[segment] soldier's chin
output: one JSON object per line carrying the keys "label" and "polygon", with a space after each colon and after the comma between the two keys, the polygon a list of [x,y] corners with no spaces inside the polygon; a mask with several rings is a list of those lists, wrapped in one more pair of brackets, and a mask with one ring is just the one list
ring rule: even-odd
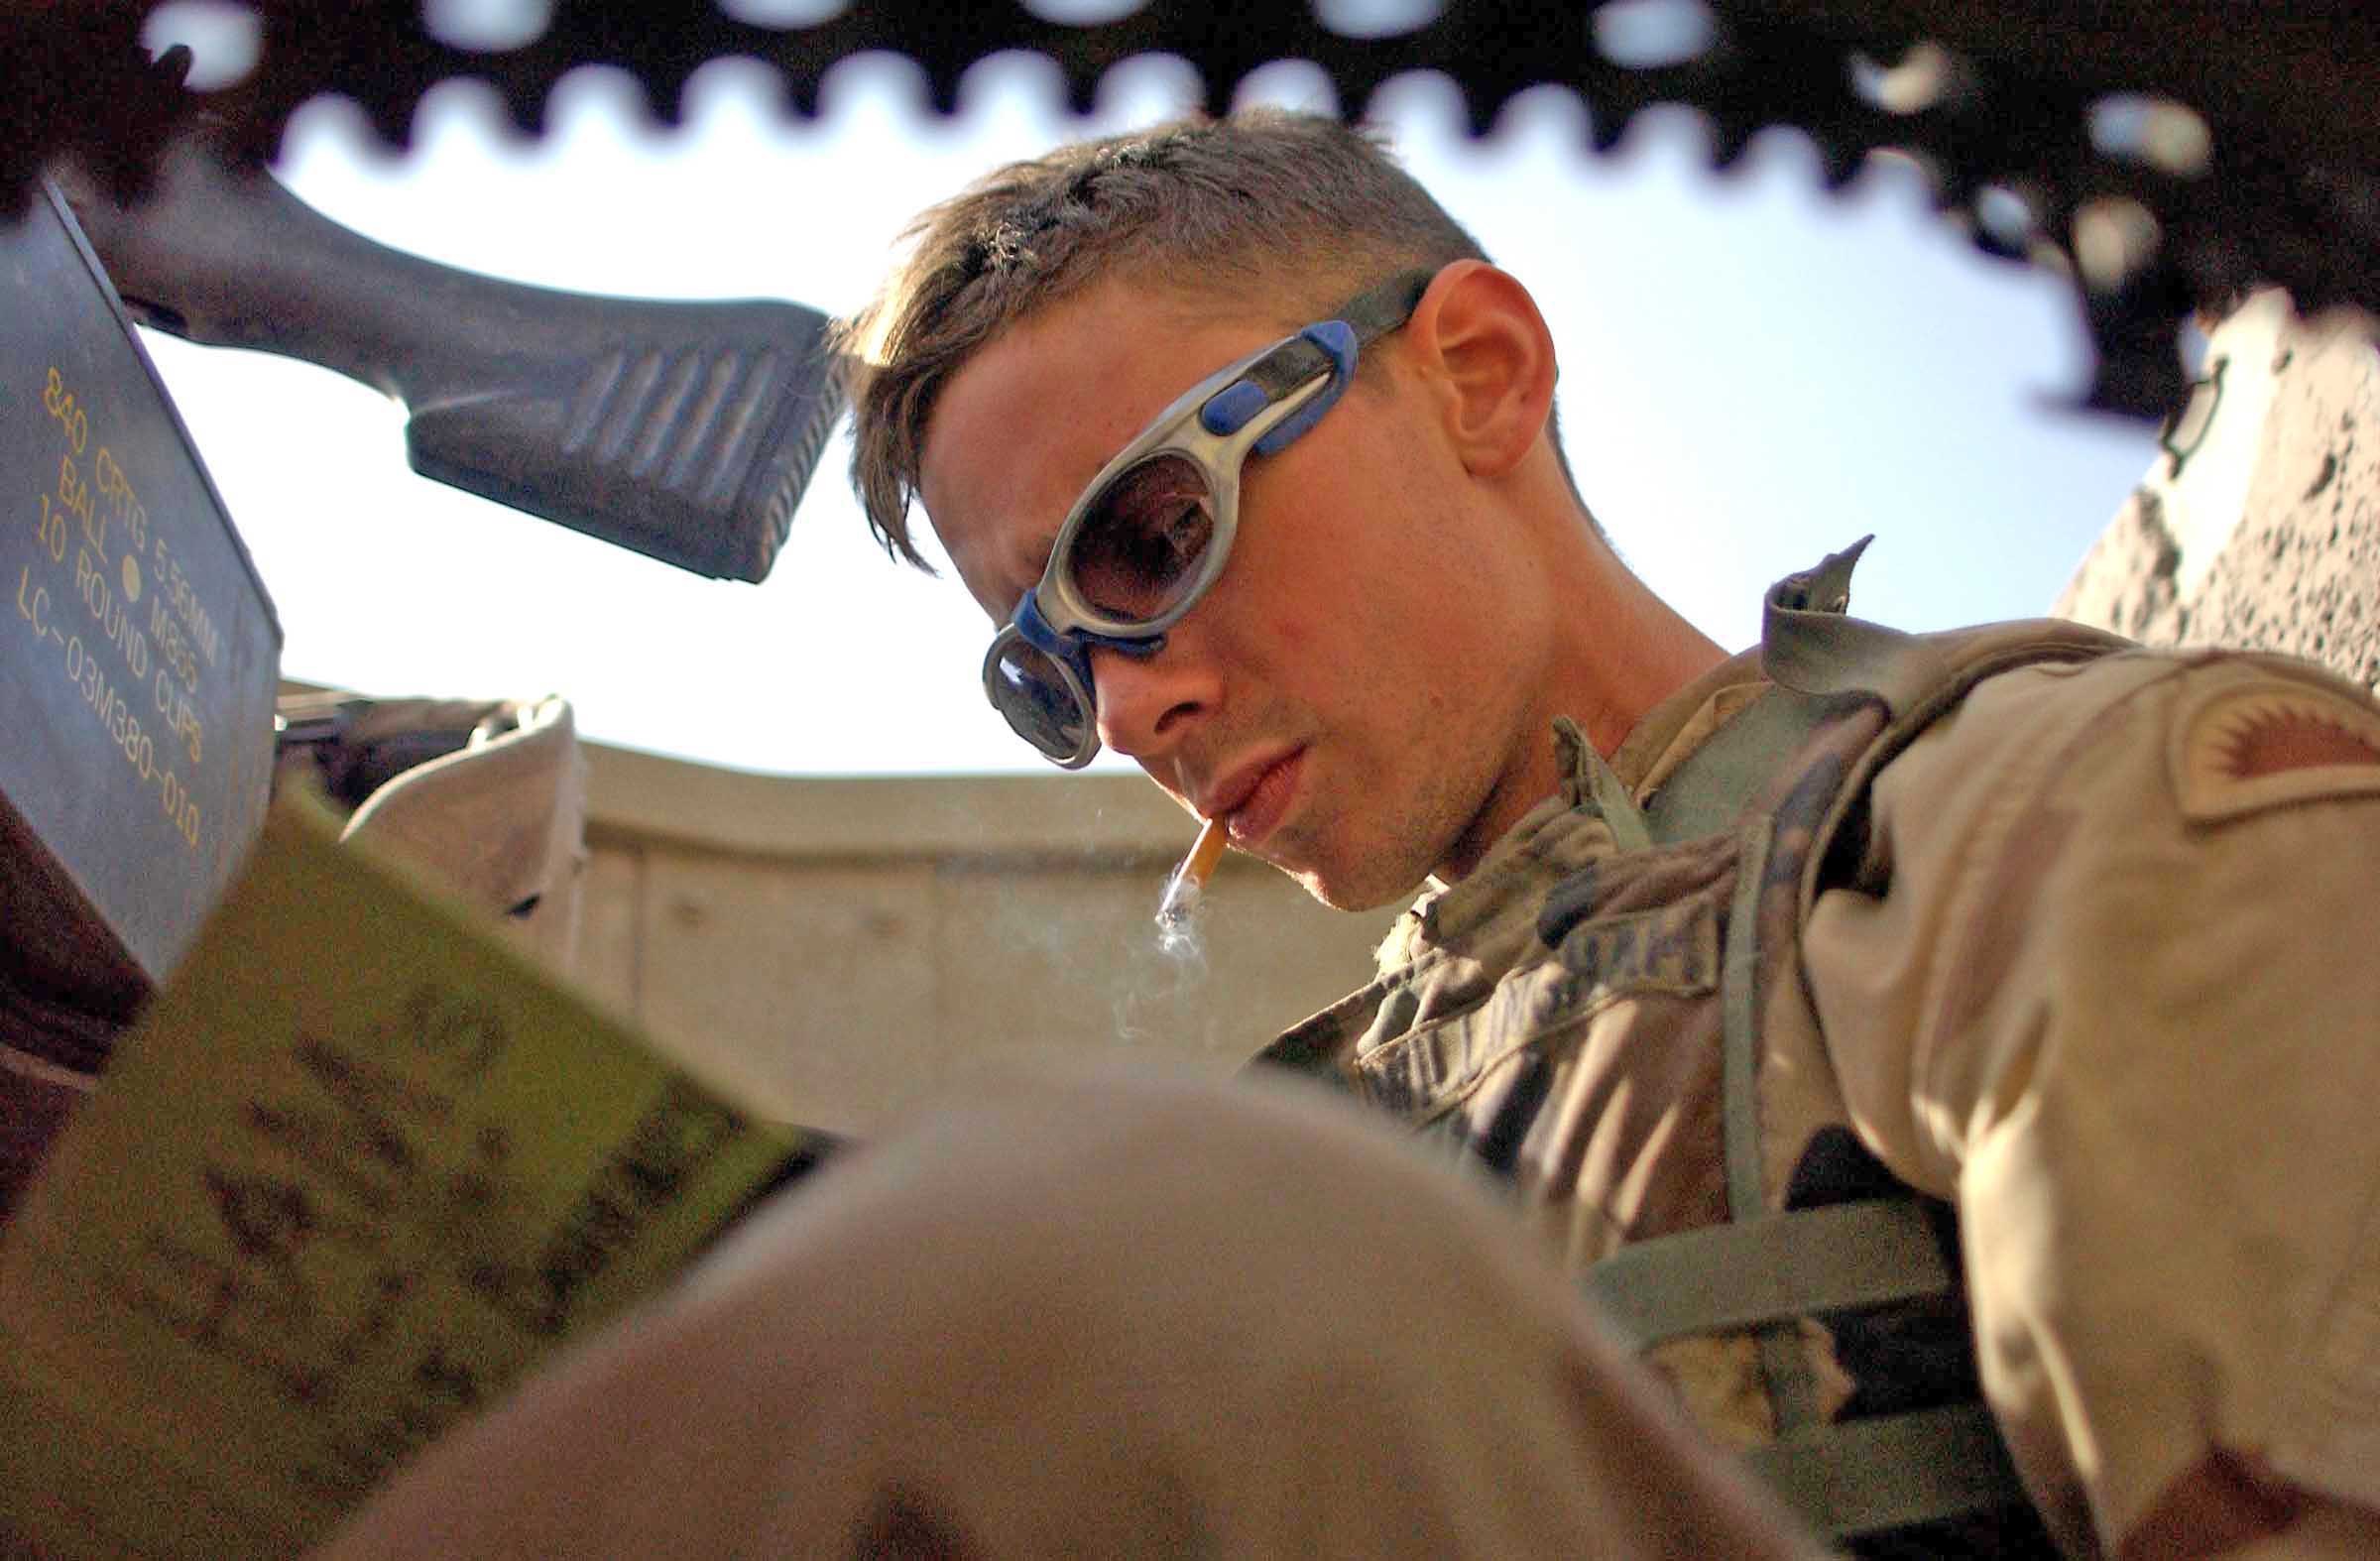
{"label": "soldier's chin", "polygon": [[1426,885],[1426,876],[1387,869],[1387,864],[1375,862],[1350,866],[1333,864],[1302,868],[1285,866],[1281,870],[1318,901],[1333,909],[1351,912],[1367,911],[1409,900]]}

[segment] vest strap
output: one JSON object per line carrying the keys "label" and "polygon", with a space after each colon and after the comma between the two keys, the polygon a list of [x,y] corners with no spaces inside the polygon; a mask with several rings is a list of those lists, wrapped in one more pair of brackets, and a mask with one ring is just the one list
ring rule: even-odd
{"label": "vest strap", "polygon": [[2028,1501],[2027,1494],[2004,1449],[1990,1414],[1977,1403],[1962,1403],[1933,1409],[1834,1423],[1805,1429],[1743,1453],[1744,1463],[1820,1533],[1845,1538],[1971,1514]]}
{"label": "vest strap", "polygon": [[[1821,1533],[1840,1539],[1982,1513],[2028,1501],[1988,1409],[1975,1401],[1834,1422],[1821,1419],[1800,1321],[1958,1292],[1962,1280],[1918,1198],[1903,1195],[1774,1214],[1765,1197],[1760,1111],[1761,894],[1780,835],[1776,818],[1756,808],[1735,816],[1776,763],[1837,711],[1873,700],[1884,706],[1885,735],[1917,730],[1989,671],[2032,660],[2092,656],[2121,644],[2084,630],[2045,626],[1984,664],[1951,639],[1912,636],[1845,616],[1852,570],[1867,539],[1773,586],[1764,603],[1761,669],[1776,687],[1746,708],[1666,780],[1645,812],[1655,842],[1700,835],[1737,816],[1738,852],[1721,974],[1721,1127],[1729,1223],[1630,1244],[1589,1269],[1584,1284],[1606,1318],[1641,1349],[1691,1335],[1749,1332],[1756,1343],[1777,1439],[1745,1454],[1746,1464]],[[1821,820],[1803,872],[1803,910],[1819,860],[1888,744],[1879,739],[1847,779]]]}
{"label": "vest strap", "polygon": [[1628,1245],[1589,1268],[1584,1282],[1607,1319],[1641,1350],[1677,1337],[1746,1328],[1755,1324],[1950,1293],[1956,1281],[1919,1203],[1896,1197],[1857,1201],[1691,1230]]}
{"label": "vest strap", "polygon": [[1798,752],[1828,717],[1844,707],[1839,701],[1773,685],[1728,719],[1665,778],[1652,793],[1643,811],[1653,843],[1667,845],[1733,829],[1747,806],[1774,775],[1780,757]]}
{"label": "vest strap", "polygon": [[[1732,1224],[1756,1223],[1768,1218],[1762,1182],[1758,1081],[1759,1051],[1757,976],[1760,961],[1758,903],[1773,841],[1773,819],[1755,815],[1744,823],[1721,973],[1723,1129],[1726,1181]],[[1779,1318],[1756,1328],[1757,1349],[1776,1423],[1781,1431],[1820,1421],[1816,1387],[1796,1322]]]}

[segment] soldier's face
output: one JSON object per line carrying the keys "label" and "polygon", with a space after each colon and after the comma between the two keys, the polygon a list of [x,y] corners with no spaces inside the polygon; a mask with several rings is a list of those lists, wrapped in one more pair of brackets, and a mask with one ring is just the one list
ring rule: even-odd
{"label": "soldier's face", "polygon": [[[1496,587],[1511,571],[1483,566],[1478,506],[1465,502],[1462,469],[1435,428],[1441,398],[1400,360],[1401,332],[1367,349],[1375,362],[1326,418],[1278,455],[1251,458],[1244,468],[1239,530],[1223,573],[1152,658],[1092,651],[1099,733],[1197,815],[1225,817],[1235,845],[1278,866],[1327,902],[1357,908],[1398,898],[1460,852],[1482,846],[1483,814],[1519,742],[1544,740],[1527,711],[1528,635],[1500,633]],[[1196,381],[1305,322],[1238,315],[1112,281],[1035,313],[980,351],[945,387],[926,433],[921,486],[928,517],[971,594],[998,625],[1041,575],[1058,526],[1086,484],[1165,407]]]}

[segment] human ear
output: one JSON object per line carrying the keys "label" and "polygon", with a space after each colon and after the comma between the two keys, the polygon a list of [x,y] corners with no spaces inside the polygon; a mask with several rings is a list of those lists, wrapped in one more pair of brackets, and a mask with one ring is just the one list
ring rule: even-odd
{"label": "human ear", "polygon": [[1447,265],[1436,275],[1406,327],[1406,334],[1438,391],[1445,429],[1468,471],[1477,476],[1501,476],[1516,466],[1546,429],[1554,391],[1556,364],[1552,338],[1531,297],[1516,278],[1483,261],[1466,260]]}

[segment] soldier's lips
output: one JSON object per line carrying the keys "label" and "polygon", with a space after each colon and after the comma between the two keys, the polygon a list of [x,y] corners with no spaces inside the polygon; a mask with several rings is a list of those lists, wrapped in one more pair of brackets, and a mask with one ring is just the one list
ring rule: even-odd
{"label": "soldier's lips", "polygon": [[1281,826],[1293,805],[1303,774],[1305,750],[1298,749],[1265,767],[1240,800],[1223,816],[1234,845],[1244,851],[1254,851]]}

